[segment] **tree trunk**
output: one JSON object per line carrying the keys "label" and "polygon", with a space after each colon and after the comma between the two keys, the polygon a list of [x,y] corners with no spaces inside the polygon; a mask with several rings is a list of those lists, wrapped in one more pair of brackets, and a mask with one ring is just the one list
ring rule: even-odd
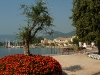
{"label": "tree trunk", "polygon": [[29,46],[29,41],[26,41],[24,38],[23,42],[23,46],[24,54],[26,55],[30,55]]}
{"label": "tree trunk", "polygon": [[98,47],[98,53],[100,56],[100,40],[97,41]]}
{"label": "tree trunk", "polygon": [[100,56],[100,43],[98,43],[98,53]]}

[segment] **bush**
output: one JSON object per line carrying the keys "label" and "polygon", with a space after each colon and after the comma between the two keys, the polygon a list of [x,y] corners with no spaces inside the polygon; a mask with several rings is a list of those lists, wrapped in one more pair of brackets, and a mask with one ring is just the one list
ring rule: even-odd
{"label": "bush", "polygon": [[49,56],[35,55],[30,55],[30,56],[22,54],[13,54],[15,55],[10,55],[2,57],[0,60],[0,75],[60,75],[62,74],[62,70],[61,66],[58,61]]}

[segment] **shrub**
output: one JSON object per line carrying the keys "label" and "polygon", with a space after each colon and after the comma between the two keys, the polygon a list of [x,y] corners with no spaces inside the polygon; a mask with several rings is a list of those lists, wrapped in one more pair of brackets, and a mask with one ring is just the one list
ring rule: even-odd
{"label": "shrub", "polygon": [[30,56],[22,54],[15,54],[11,55],[5,56],[0,59],[0,75],[60,75],[62,74],[62,70],[61,66],[58,61],[49,56],[35,55],[30,55]]}

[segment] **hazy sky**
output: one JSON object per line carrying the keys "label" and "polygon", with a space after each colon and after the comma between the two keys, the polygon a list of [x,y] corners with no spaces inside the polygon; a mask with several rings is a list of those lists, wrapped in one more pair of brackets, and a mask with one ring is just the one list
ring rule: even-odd
{"label": "hazy sky", "polygon": [[[36,0],[0,0],[0,35],[3,34],[16,34],[13,32],[18,32],[18,27],[19,29],[20,25],[25,25],[26,22],[25,21],[24,22],[25,18],[22,14],[21,16],[22,10],[19,10],[20,6],[20,4],[30,5],[35,3],[33,2]],[[74,30],[75,29],[72,25],[71,27],[72,22],[71,19],[68,18],[72,15],[71,8],[72,10],[72,1],[74,0],[43,0],[46,1],[50,4],[48,5],[52,5],[50,7],[50,13],[52,13],[52,17],[54,18],[54,23],[53,23],[55,26],[53,29],[57,31],[64,32],[62,33],[67,33]]]}

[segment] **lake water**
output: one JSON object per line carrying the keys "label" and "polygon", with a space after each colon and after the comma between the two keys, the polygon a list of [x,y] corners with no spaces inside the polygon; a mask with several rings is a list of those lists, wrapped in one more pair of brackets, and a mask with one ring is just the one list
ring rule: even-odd
{"label": "lake water", "polygon": [[[60,51],[60,49],[56,48],[33,48],[35,49],[30,49],[30,51],[33,55],[34,54],[46,55],[49,54],[58,54]],[[23,48],[0,48],[0,58],[4,56],[6,56],[12,54],[23,54]]]}

